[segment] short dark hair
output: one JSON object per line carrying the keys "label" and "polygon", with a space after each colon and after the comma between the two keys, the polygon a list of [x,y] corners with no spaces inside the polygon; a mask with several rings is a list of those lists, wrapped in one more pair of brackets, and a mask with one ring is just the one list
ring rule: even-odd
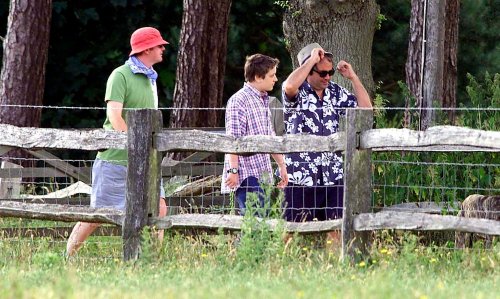
{"label": "short dark hair", "polygon": [[277,58],[273,58],[262,54],[255,54],[247,57],[246,56],[246,60],[244,68],[244,77],[247,82],[251,82],[255,81],[255,77],[264,78],[267,73],[273,68],[279,64],[279,60]]}

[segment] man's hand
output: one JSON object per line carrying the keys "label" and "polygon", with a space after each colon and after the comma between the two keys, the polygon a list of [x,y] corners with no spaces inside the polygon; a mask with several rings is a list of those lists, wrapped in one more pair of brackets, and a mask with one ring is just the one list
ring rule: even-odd
{"label": "man's hand", "polygon": [[350,64],[343,60],[342,60],[338,62],[337,67],[338,72],[344,77],[352,81],[357,76],[352,67]]}
{"label": "man's hand", "polygon": [[342,60],[337,64],[337,69],[342,76],[351,81],[354,91],[354,95],[356,96],[358,103],[358,107],[363,108],[372,108],[371,100],[368,93],[357,75],[350,64]]}
{"label": "man's hand", "polygon": [[277,186],[279,189],[283,189],[287,186],[288,182],[288,176],[286,166],[283,162],[283,164],[279,165],[279,171],[281,180],[280,181],[277,185]]}
{"label": "man's hand", "polygon": [[325,55],[325,51],[321,48],[315,48],[311,51],[311,55],[309,59],[307,60],[311,60],[313,62],[313,66],[314,65],[319,62],[323,59]]}
{"label": "man's hand", "polygon": [[229,173],[226,178],[225,185],[226,183],[226,186],[232,189],[236,188],[238,186],[239,174]]}

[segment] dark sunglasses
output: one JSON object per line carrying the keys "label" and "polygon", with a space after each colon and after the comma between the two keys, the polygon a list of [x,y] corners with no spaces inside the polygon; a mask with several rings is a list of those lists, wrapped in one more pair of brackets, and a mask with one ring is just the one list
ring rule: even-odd
{"label": "dark sunglasses", "polygon": [[313,68],[312,71],[317,72],[319,76],[323,78],[327,76],[327,75],[332,76],[334,75],[335,71],[334,69],[333,69],[329,71],[317,71],[317,70]]}

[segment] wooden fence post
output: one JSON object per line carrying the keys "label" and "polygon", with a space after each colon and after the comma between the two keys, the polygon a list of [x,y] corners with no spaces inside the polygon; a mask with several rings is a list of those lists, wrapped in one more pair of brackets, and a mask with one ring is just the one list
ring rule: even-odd
{"label": "wooden fence post", "polygon": [[353,262],[357,253],[366,253],[369,242],[369,232],[355,232],[353,225],[354,216],[361,213],[365,213],[370,211],[372,194],[371,163],[371,150],[359,149],[360,135],[362,131],[371,129],[373,125],[373,110],[352,109],[348,109],[346,120],[346,142],[344,174],[344,209],[342,227],[342,259],[348,258]]}
{"label": "wooden fence post", "polygon": [[128,129],[127,136],[128,162],[126,200],[126,207],[122,230],[123,244],[123,258],[125,261],[138,259],[140,252],[140,246],[142,229],[148,223],[148,214],[154,215],[158,214],[160,176],[160,154],[153,146],[153,139],[155,131],[162,127],[162,122],[161,112],[153,109],[146,109],[142,110],[135,110],[127,112],[127,125]]}

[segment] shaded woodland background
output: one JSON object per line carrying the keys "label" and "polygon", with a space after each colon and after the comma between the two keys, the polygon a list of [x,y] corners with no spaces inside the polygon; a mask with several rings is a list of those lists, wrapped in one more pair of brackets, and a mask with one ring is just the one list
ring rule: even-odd
{"label": "shaded woodland background", "polygon": [[[171,107],[176,73],[176,63],[183,7],[182,1],[168,0],[114,0],[110,1],[53,1],[53,6],[45,90],[43,106],[104,107],[103,98],[106,80],[110,72],[125,61],[129,48],[129,36],[138,26],[153,26],[159,28],[170,43],[165,53],[163,62],[155,67],[159,74],[160,107]],[[282,25],[283,9],[273,1],[259,0],[233,1],[230,14],[228,36],[228,46],[223,96],[223,103],[243,85],[243,67],[245,56],[258,52],[279,58],[281,62],[278,73],[279,81],[272,94],[279,96],[280,84],[292,70],[292,61],[285,47]],[[498,40],[500,29],[498,14],[500,10],[500,0],[461,0],[458,59],[458,87],[457,106],[469,104],[465,90],[467,72],[480,79],[487,71],[492,74],[499,72],[500,60]],[[390,107],[404,107],[404,98],[397,81],[404,81],[409,31],[410,0],[379,0],[380,12],[385,19],[374,36],[372,58],[372,70],[375,83],[379,86],[377,92],[387,99]],[[100,127],[105,114],[104,110],[44,109],[42,113],[42,127],[75,128]],[[4,36],[6,31],[9,1],[1,1],[0,6],[0,35]],[[164,118],[167,125],[169,112],[165,112]],[[223,118],[219,123],[223,127]]]}

